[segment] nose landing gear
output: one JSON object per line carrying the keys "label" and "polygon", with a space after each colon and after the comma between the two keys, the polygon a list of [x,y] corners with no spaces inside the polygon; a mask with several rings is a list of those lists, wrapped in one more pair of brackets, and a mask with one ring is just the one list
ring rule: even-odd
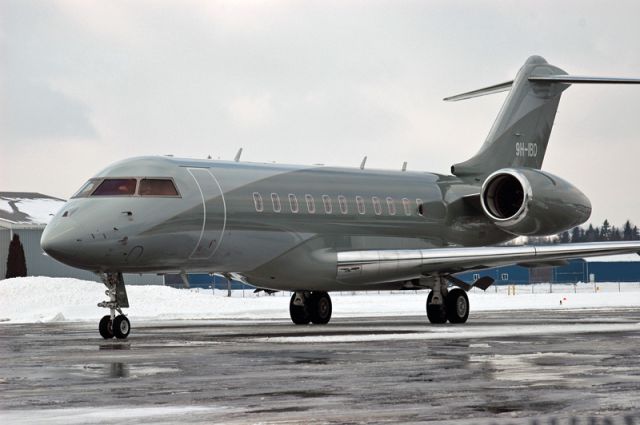
{"label": "nose landing gear", "polygon": [[[110,310],[110,314],[103,317],[99,323],[99,333],[105,339],[110,339],[114,337],[118,339],[126,339],[130,331],[130,323],[128,319],[122,311],[122,308],[129,308],[128,299],[122,273],[108,273],[106,275],[101,273],[101,278],[107,289],[105,293],[109,298],[109,300],[98,303],[98,307],[107,308]],[[117,311],[120,315],[115,315]]]}

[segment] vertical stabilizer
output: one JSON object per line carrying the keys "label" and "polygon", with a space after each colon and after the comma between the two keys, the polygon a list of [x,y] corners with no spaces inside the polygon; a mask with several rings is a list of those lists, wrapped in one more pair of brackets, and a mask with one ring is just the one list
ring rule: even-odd
{"label": "vertical stabilizer", "polygon": [[476,155],[464,162],[453,165],[450,170],[457,176],[469,176],[481,178],[501,168],[516,167],[541,168],[562,92],[572,84],[640,84],[640,79],[631,78],[578,76],[568,75],[565,71],[547,63],[545,59],[539,56],[530,56],[522,67],[514,80],[450,97],[445,101],[456,101],[509,90],[510,91],[493,125],[485,142]]}
{"label": "vertical stabilizer", "polygon": [[468,160],[452,166],[452,173],[458,176],[483,176],[501,168],[510,167],[527,167],[539,169],[542,164],[562,92],[570,85],[563,82],[533,82],[528,79],[533,76],[568,75],[562,70],[547,63],[545,59],[539,56],[531,56],[527,60],[511,84],[505,83],[454,97],[444,100],[458,100],[511,89],[493,125],[485,142],[477,154]]}

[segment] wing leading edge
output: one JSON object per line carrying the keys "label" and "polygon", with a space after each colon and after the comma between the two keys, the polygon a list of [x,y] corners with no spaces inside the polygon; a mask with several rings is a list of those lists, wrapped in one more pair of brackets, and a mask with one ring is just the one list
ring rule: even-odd
{"label": "wing leading edge", "polygon": [[513,246],[444,248],[409,250],[376,250],[346,251],[337,253],[337,279],[346,283],[365,283],[372,284],[392,281],[413,279],[427,275],[446,275],[460,272],[513,264],[526,265],[551,264],[565,260],[596,256],[636,253],[640,255],[640,242],[636,241],[611,242],[560,244],[541,246]]}

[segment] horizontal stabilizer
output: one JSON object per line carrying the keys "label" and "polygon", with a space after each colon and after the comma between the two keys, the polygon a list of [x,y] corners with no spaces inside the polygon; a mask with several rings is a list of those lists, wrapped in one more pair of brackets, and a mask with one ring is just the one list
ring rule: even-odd
{"label": "horizontal stabilizer", "polygon": [[[578,76],[566,75],[547,75],[543,76],[529,76],[528,81],[535,83],[555,83],[578,84],[640,84],[640,79],[632,78],[604,77]],[[513,84],[513,80],[502,83],[475,90],[442,99],[445,101],[458,101],[506,91],[510,90]]]}
{"label": "horizontal stabilizer", "polygon": [[445,101],[456,101],[463,100],[486,95],[491,94],[507,91],[511,89],[513,81],[509,81],[502,83],[464,93],[442,99]]}
{"label": "horizontal stabilizer", "polygon": [[579,76],[565,75],[548,75],[546,76],[529,76],[528,79],[530,82],[545,83],[558,83],[581,84],[640,84],[640,79],[632,78],[602,77]]}

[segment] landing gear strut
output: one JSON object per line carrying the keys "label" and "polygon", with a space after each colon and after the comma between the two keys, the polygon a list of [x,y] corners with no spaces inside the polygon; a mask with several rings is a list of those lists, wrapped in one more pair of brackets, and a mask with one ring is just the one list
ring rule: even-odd
{"label": "landing gear strut", "polygon": [[[109,298],[109,300],[98,303],[98,307],[107,308],[110,310],[110,314],[103,317],[99,323],[99,333],[105,339],[110,339],[114,337],[118,339],[125,339],[129,335],[130,329],[130,323],[127,317],[123,314],[122,308],[128,308],[129,305],[123,278],[122,273],[109,273],[105,274],[101,274],[101,278],[107,289],[105,293]],[[116,311],[120,314],[116,316]]]}
{"label": "landing gear strut", "polygon": [[332,312],[332,305],[330,297],[328,293],[319,291],[310,292],[304,291],[298,291],[292,295],[290,303],[290,313],[291,319],[295,324],[300,325],[311,323],[318,324],[327,324],[330,320]]}

